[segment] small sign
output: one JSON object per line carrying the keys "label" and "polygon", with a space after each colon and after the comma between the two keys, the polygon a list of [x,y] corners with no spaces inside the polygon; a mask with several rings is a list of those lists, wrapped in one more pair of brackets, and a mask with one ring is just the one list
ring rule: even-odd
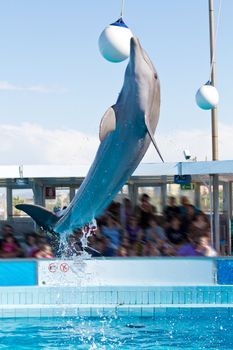
{"label": "small sign", "polygon": [[69,265],[66,263],[62,263],[61,262],[60,267],[61,272],[65,272],[65,273],[69,271]]}
{"label": "small sign", "polygon": [[192,179],[191,180],[191,175],[175,175],[174,178],[174,182],[175,184],[179,184],[183,185],[190,184]]}
{"label": "small sign", "polygon": [[50,263],[48,267],[48,269],[51,273],[55,273],[57,270],[57,264],[55,263]]}
{"label": "small sign", "polygon": [[191,183],[190,184],[186,184],[182,185],[182,183],[180,186],[181,190],[194,190],[195,188],[195,184]]}
{"label": "small sign", "polygon": [[45,187],[45,199],[56,199],[56,188],[51,186],[47,187],[49,186]]}

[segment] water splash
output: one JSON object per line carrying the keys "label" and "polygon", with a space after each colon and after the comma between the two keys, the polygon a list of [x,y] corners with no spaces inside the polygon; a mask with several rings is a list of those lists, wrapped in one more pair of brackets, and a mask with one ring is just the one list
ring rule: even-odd
{"label": "water splash", "polygon": [[95,218],[93,220],[84,226],[84,227],[77,230],[64,232],[64,233],[60,238],[60,244],[58,252],[58,257],[65,259],[70,258],[74,260],[81,259],[81,260],[85,259],[89,259],[93,256],[89,252],[93,251],[99,253],[96,249],[92,248],[89,244],[89,239],[92,235],[96,233],[97,229],[97,224]]}
{"label": "water splash", "polygon": [[88,238],[94,234],[96,233],[97,227],[96,221],[94,218],[92,221],[84,226],[82,230],[83,234],[83,235],[80,240],[83,252],[87,248],[91,248],[88,245]]}

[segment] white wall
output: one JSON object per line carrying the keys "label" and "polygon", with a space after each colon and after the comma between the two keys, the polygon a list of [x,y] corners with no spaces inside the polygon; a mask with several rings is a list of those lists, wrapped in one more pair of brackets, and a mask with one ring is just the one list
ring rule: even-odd
{"label": "white wall", "polygon": [[206,258],[201,259],[197,258],[178,258],[146,259],[142,258],[136,259],[119,259],[118,258],[101,260],[96,259],[84,260],[46,260],[38,262],[38,281],[39,285],[54,286],[60,285],[81,286],[147,286],[170,285],[213,285],[215,282],[215,275],[214,260]]}

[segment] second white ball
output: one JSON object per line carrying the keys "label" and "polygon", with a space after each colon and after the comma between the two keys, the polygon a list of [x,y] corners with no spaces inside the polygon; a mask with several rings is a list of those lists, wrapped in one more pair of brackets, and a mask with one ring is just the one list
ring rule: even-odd
{"label": "second white ball", "polygon": [[218,104],[219,100],[219,94],[216,88],[213,86],[209,84],[204,84],[206,85],[201,86],[197,92],[196,95],[196,102],[197,104],[201,109],[208,110],[215,108]]}

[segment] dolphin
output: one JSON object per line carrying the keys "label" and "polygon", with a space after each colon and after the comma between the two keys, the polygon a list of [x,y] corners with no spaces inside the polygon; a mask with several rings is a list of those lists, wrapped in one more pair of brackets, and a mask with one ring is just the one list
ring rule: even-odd
{"label": "dolphin", "polygon": [[104,114],[100,123],[99,136],[101,142],[94,160],[87,175],[74,198],[59,218],[53,213],[40,206],[25,204],[17,204],[16,208],[22,210],[31,216],[39,226],[48,231],[59,233],[60,235],[68,233],[77,228],[81,228],[103,212],[123,186],[127,180],[137,167],[147,150],[152,141],[161,159],[163,160],[153,136],[159,119],[160,103],[160,84],[158,75],[150,59],[142,47],[138,38],[132,36],[130,44],[130,59],[125,72],[124,83],[116,103],[109,108]]}

